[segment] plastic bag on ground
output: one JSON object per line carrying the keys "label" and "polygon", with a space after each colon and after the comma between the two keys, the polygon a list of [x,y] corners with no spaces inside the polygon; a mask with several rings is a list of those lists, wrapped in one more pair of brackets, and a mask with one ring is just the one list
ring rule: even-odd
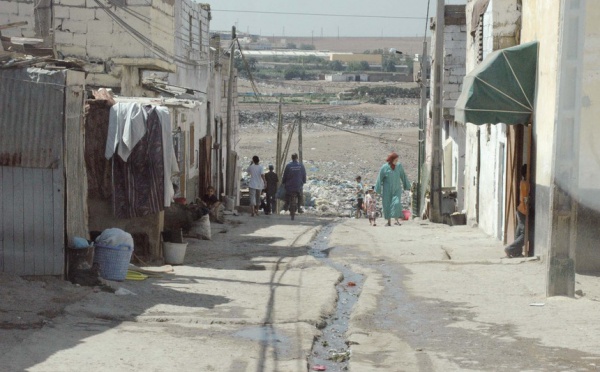
{"label": "plastic bag on ground", "polygon": [[117,247],[121,245],[126,245],[131,248],[135,247],[132,235],[120,229],[116,228],[110,228],[106,229],[96,238],[95,243],[97,245],[108,247]]}
{"label": "plastic bag on ground", "polygon": [[194,222],[190,231],[190,234],[198,239],[207,240],[211,240],[211,232],[210,219],[208,215],[204,215],[199,220]]}

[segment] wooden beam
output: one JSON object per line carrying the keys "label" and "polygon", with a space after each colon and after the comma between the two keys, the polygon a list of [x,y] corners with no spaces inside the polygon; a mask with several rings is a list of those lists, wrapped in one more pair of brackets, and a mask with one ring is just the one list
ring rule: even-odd
{"label": "wooden beam", "polygon": [[18,27],[27,25],[29,23],[26,21],[22,21],[20,22],[10,23],[8,24],[0,25],[0,30],[1,30]]}

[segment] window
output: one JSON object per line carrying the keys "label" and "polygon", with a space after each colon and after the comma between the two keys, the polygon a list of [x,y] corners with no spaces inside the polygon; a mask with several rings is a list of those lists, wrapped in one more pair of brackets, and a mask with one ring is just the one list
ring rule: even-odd
{"label": "window", "polygon": [[193,26],[193,18],[191,14],[189,16],[189,48],[192,49],[193,43],[193,32],[192,34]]}
{"label": "window", "polygon": [[199,42],[199,51],[202,51],[203,48],[202,47],[203,40],[202,35],[202,22],[200,18],[199,19],[199,29],[198,36]]}
{"label": "window", "polygon": [[189,133],[190,141],[189,150],[190,148],[189,156],[190,166],[194,166],[195,154],[195,142],[194,123],[191,123]]}
{"label": "window", "polygon": [[475,34],[476,40],[477,56],[476,60],[478,64],[483,61],[484,53],[483,43],[484,35],[484,23],[483,14],[481,14],[479,18],[479,20],[476,31],[476,36]]}

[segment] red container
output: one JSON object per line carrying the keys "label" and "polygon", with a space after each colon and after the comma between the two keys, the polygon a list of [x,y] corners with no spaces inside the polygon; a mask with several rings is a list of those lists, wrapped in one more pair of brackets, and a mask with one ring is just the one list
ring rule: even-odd
{"label": "red container", "polygon": [[405,220],[409,220],[411,216],[411,212],[408,210],[404,210],[402,211],[403,213],[403,219]]}
{"label": "red container", "polygon": [[176,197],[178,198],[174,198],[174,202],[178,204],[185,205],[186,203],[186,198],[184,197]]}

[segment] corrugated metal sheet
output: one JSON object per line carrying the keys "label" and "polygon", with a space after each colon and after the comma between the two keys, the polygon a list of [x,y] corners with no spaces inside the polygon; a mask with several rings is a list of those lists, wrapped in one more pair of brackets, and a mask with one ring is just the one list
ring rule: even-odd
{"label": "corrugated metal sheet", "polygon": [[66,71],[52,71],[31,68],[27,69],[14,69],[0,70],[0,166],[11,166],[56,169],[62,157],[62,127],[64,119],[64,96]]}
{"label": "corrugated metal sheet", "polygon": [[0,70],[0,271],[21,275],[62,275],[64,268],[65,224],[65,188],[63,144],[66,71],[53,72],[36,69],[19,69],[15,70]]}

